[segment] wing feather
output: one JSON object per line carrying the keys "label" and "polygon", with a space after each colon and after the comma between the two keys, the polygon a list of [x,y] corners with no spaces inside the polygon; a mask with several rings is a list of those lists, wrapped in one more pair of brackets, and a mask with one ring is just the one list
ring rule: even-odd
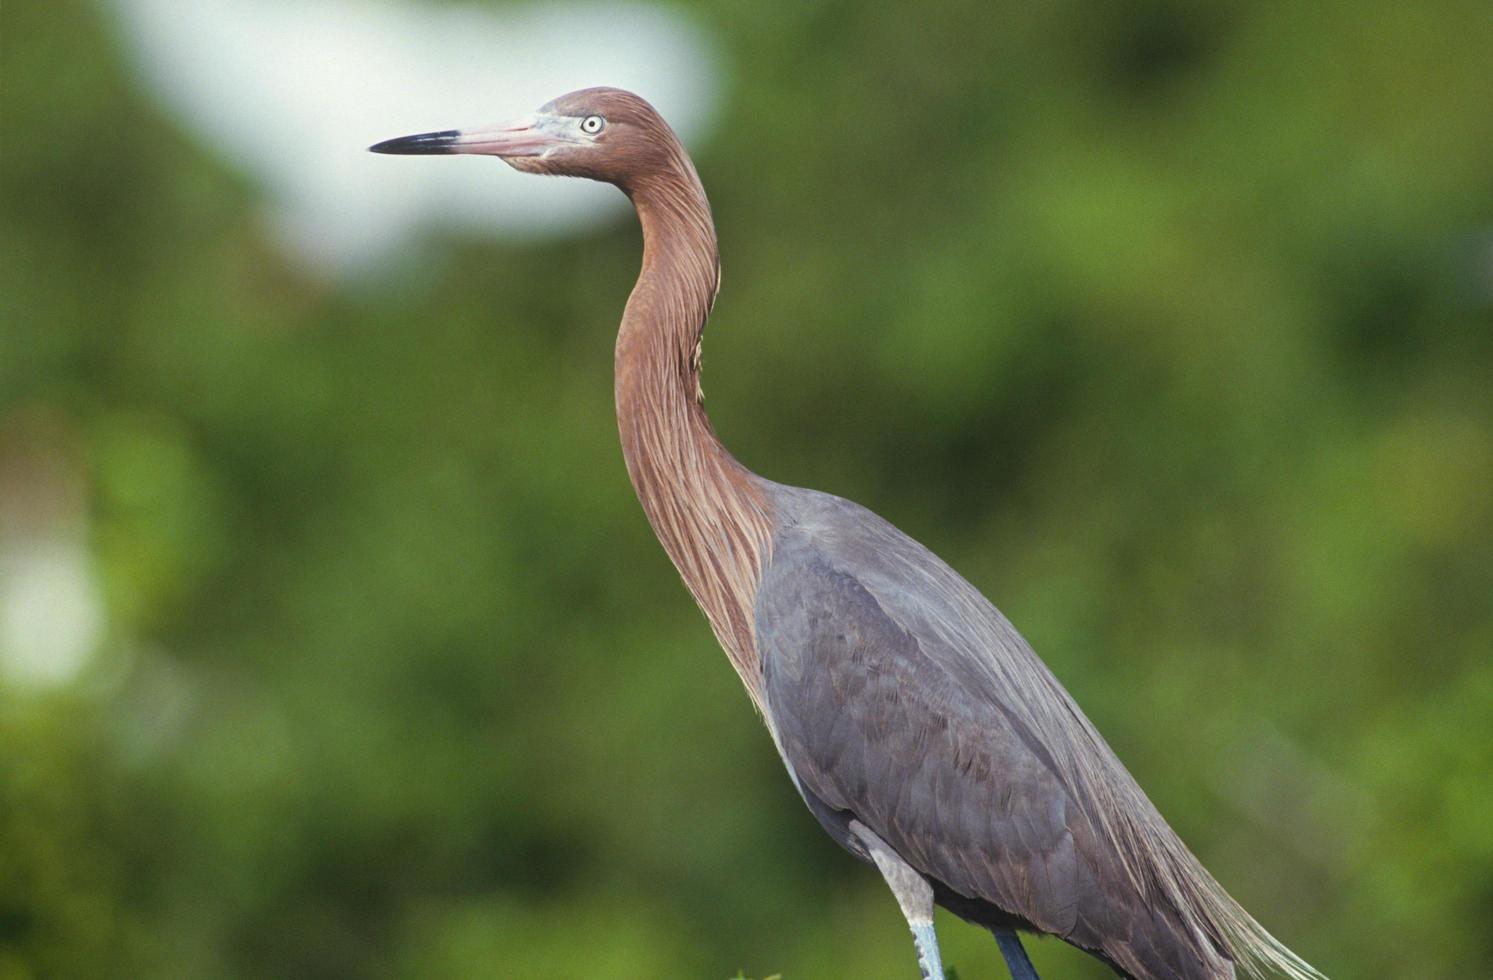
{"label": "wing feather", "polygon": [[[1117,797],[1095,791],[1095,778],[1112,781],[1127,795],[1134,783],[1051,674],[998,611],[942,562],[870,513],[827,497],[833,504],[805,513],[779,534],[756,601],[756,624],[768,718],[788,765],[806,796],[864,823],[918,870],[962,898],[988,903],[1009,916],[1101,954],[1135,977],[1231,978],[1233,970],[1216,937],[1187,920],[1160,885],[1162,876],[1116,811]],[[1135,787],[1145,809],[1139,816],[1169,830]]]}

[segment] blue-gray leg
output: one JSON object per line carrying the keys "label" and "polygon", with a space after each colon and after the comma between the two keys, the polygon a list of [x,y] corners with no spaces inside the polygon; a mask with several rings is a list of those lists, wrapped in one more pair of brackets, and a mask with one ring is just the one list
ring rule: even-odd
{"label": "blue-gray leg", "polygon": [[933,893],[930,883],[909,865],[878,836],[858,821],[852,819],[848,828],[862,844],[891,889],[913,933],[923,980],[945,980],[933,922]]}
{"label": "blue-gray leg", "polygon": [[994,929],[993,931],[1003,957],[1014,980],[1040,980],[1015,931],[1003,929]]}
{"label": "blue-gray leg", "polygon": [[943,980],[944,976],[939,949],[932,921],[930,917],[927,921],[910,923],[917,950],[920,969],[924,980]]}

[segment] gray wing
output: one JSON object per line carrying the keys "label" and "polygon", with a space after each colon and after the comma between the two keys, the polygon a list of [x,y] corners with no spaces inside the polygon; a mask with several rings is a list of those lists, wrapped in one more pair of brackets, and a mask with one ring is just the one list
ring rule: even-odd
{"label": "gray wing", "polygon": [[1108,748],[1089,760],[1074,757],[1073,731],[1081,742],[1092,727],[1010,625],[976,590],[921,546],[860,507],[818,494],[793,500],[764,576],[756,607],[757,640],[763,657],[766,708],[785,761],[816,813],[821,806],[865,823],[914,867],[959,897],[986,902],[1015,919],[1103,955],[1138,977],[1210,977],[1231,975],[1210,950],[1201,950],[1164,903],[1142,901],[1106,829],[1099,800],[1075,776],[1076,765],[1109,766]]}

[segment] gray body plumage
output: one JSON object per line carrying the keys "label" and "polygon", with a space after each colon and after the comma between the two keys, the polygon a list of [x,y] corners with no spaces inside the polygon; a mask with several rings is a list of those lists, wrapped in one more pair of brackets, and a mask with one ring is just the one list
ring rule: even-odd
{"label": "gray body plumage", "polygon": [[778,522],[754,611],[763,671],[767,720],[794,781],[818,820],[840,844],[867,861],[871,857],[850,824],[863,824],[931,884],[938,902],[966,919],[995,929],[1026,928],[1058,936],[1101,957],[1126,974],[1144,978],[1226,978],[1235,975],[1219,933],[1227,929],[1169,893],[1177,880],[1204,874],[1053,675],[996,607],[939,558],[872,512],[827,494],[766,483]]}

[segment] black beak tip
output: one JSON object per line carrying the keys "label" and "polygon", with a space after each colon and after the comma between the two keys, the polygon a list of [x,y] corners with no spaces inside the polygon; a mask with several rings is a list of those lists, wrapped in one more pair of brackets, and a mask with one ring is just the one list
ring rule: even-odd
{"label": "black beak tip", "polygon": [[385,154],[410,155],[450,154],[459,134],[456,129],[391,139],[374,144],[368,148],[370,152]]}

